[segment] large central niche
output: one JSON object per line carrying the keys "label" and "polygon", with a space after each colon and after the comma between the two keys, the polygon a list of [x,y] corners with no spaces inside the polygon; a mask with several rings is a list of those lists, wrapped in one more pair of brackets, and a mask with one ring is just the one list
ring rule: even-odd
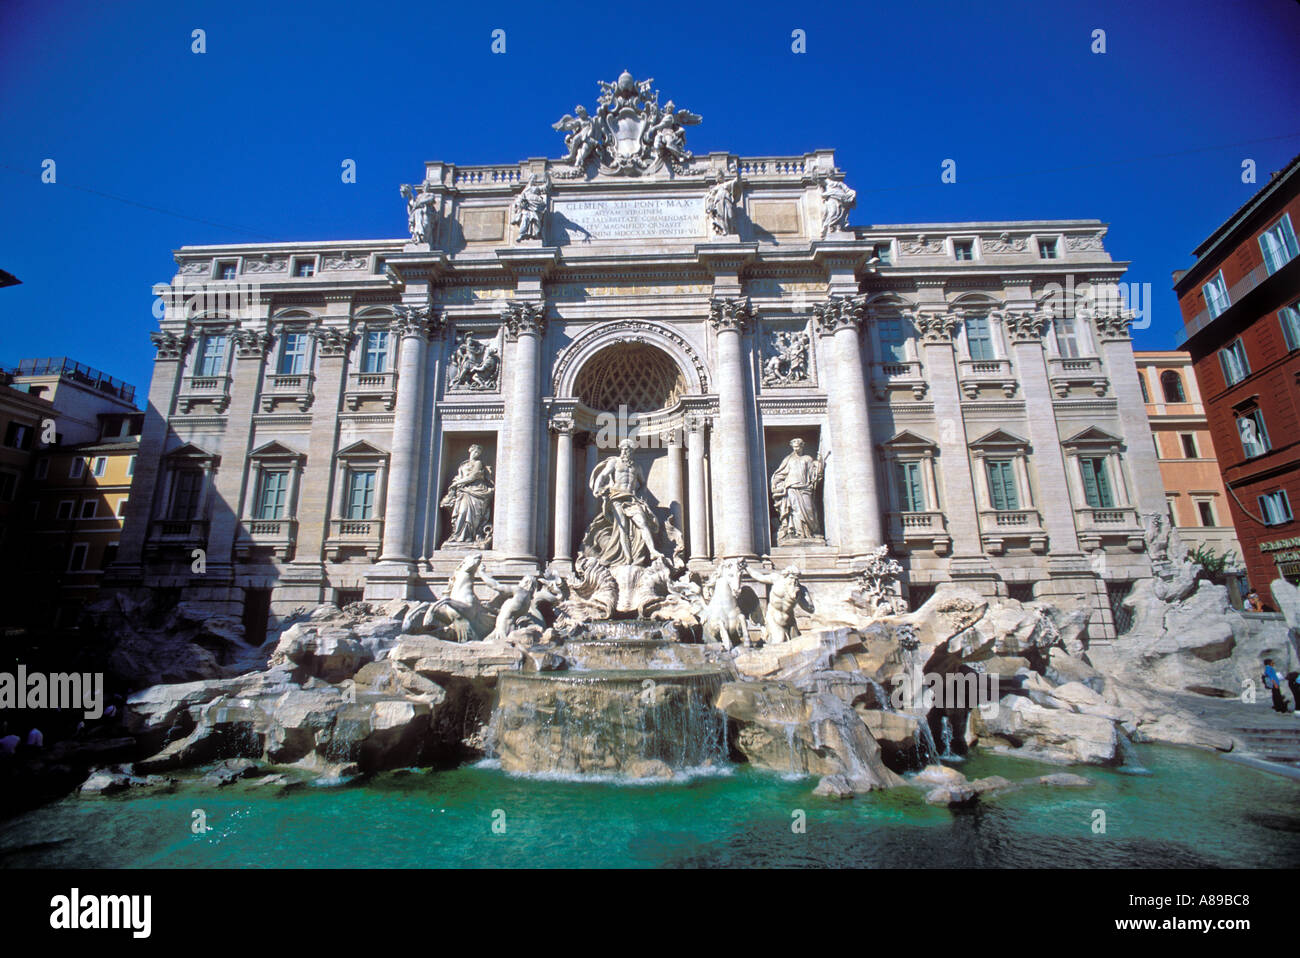
{"label": "large central niche", "polygon": [[656,347],[641,343],[620,343],[603,349],[588,361],[578,373],[574,393],[591,409],[601,411],[616,411],[623,405],[630,412],[650,412],[673,406],[686,391],[687,384],[679,367],[669,355]]}

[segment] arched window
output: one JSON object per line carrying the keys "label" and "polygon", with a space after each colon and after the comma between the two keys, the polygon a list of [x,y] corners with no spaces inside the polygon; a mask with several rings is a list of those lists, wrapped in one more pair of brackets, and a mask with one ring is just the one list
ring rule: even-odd
{"label": "arched window", "polygon": [[1181,403],[1186,401],[1181,377],[1176,371],[1168,370],[1161,375],[1161,382],[1165,401],[1171,403]]}

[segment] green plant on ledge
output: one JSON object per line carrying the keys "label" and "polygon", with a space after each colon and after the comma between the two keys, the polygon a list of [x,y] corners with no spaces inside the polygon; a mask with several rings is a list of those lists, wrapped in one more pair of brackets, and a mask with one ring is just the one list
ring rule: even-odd
{"label": "green plant on ledge", "polygon": [[1214,548],[1201,543],[1193,550],[1189,550],[1187,558],[1203,567],[1207,575],[1216,579],[1236,571],[1239,567],[1235,550],[1230,550],[1220,556]]}

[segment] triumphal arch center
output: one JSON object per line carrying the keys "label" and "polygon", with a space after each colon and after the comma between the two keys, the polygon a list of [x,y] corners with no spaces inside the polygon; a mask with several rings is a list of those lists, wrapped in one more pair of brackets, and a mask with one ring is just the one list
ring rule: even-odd
{"label": "triumphal arch center", "polygon": [[[736,556],[760,576],[795,566],[814,601],[835,602],[880,545],[902,564],[902,596],[914,603],[946,580],[1021,599],[1081,593],[1094,597],[1094,637],[1112,630],[1113,598],[1151,572],[1143,524],[1166,507],[1133,359],[1127,311],[1105,296],[1079,305],[1060,290],[1115,287],[1126,269],[1107,254],[1099,220],[875,224],[865,175],[839,169],[832,149],[761,158],[695,150],[708,121],[626,72],[553,124],[558,156],[482,167],[428,161],[417,181],[392,192],[402,238],[181,247],[176,276],[156,290],[165,302],[146,428],[115,575],[120,581],[181,588],[189,600],[237,614],[261,602],[273,617],[318,602],[439,595],[472,554],[502,583],[541,573],[580,584],[627,567],[679,583]],[[206,557],[201,576],[192,570],[196,548]]]}

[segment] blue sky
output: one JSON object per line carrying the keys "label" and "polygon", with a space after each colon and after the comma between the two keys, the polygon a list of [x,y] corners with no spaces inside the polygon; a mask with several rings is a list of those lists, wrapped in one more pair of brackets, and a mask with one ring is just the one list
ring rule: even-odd
{"label": "blue sky", "polygon": [[[1138,348],[1173,348],[1180,325],[1170,271],[1190,265],[1192,248],[1300,150],[1300,6],[1290,0],[1212,2],[851,4],[838,11],[792,3],[478,4],[316,2],[296,4],[5,0],[0,16],[0,265],[24,281],[0,292],[0,364],[40,355],[70,355],[146,389],[152,366],[152,284],[173,276],[172,250],[184,244],[401,237],[407,224],[397,184],[420,179],[424,160],[493,164],[564,152],[550,124],[579,103],[594,105],[597,79],[613,80],[625,67],[705,119],[688,137],[692,150],[770,156],[831,147],[860,197],[853,224],[999,219],[1098,218],[1110,224],[1107,245],[1115,259],[1132,261],[1129,282],[1153,284],[1153,326],[1136,334]],[[1257,161],[1259,185],[1241,183],[1244,158]],[[57,163],[57,183],[40,183],[41,163],[49,157]],[[956,159],[957,183],[940,183],[940,163]],[[340,181],[345,157],[357,160],[357,183]],[[1107,53],[1090,52],[1092,30],[1105,29]],[[207,53],[190,52],[194,28],[206,30]],[[506,54],[489,51],[495,28],[506,30]],[[807,31],[807,53],[790,51],[794,29]]]}

